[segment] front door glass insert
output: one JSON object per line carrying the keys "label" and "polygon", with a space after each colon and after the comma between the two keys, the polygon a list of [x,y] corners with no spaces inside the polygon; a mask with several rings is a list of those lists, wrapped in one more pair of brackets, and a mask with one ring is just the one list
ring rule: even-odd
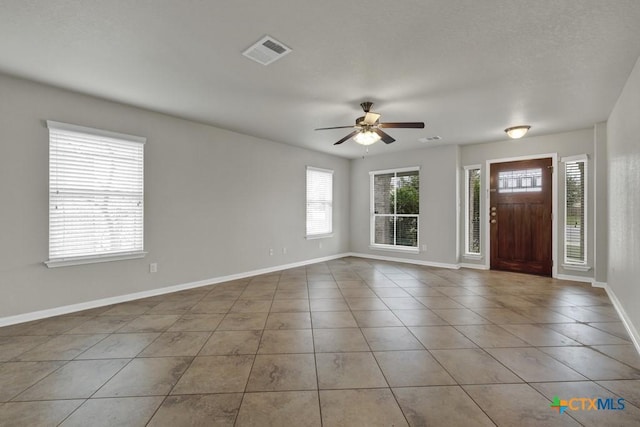
{"label": "front door glass insert", "polygon": [[498,181],[498,192],[503,193],[530,192],[538,192],[542,191],[542,169],[539,168],[535,169],[504,171],[499,172]]}

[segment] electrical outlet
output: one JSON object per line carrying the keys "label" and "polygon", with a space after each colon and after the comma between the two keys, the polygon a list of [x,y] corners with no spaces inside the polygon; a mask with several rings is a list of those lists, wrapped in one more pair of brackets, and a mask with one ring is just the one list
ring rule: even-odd
{"label": "electrical outlet", "polygon": [[287,254],[287,249],[288,248],[284,247],[282,249],[282,254]]}
{"label": "electrical outlet", "polygon": [[318,245],[319,249],[322,249],[323,245],[322,246],[322,242],[319,242]]}
{"label": "electrical outlet", "polygon": [[422,244],[422,252],[426,252],[427,250],[427,246],[426,244]]}
{"label": "electrical outlet", "polygon": [[158,270],[158,264],[156,263],[150,263],[149,266],[149,272],[152,273],[156,273]]}
{"label": "electrical outlet", "polygon": [[271,248],[269,250],[269,255],[272,256],[274,255],[274,250],[275,249]]}

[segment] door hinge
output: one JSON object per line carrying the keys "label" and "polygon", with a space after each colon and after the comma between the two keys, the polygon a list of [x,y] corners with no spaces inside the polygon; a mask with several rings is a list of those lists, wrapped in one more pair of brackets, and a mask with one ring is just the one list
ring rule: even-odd
{"label": "door hinge", "polygon": [[552,175],[554,172],[554,167],[552,164],[551,166],[547,166],[548,169],[552,169],[551,170]]}

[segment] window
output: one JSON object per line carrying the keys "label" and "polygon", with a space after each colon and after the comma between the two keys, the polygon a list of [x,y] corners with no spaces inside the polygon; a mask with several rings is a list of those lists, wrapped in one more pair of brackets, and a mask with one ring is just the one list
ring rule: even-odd
{"label": "window", "polygon": [[465,234],[465,253],[469,255],[480,255],[480,195],[481,173],[480,166],[469,166],[465,168]]}
{"label": "window", "polygon": [[306,178],[306,191],[307,197],[306,220],[306,237],[326,237],[332,234],[332,204],[333,182],[333,171],[311,167],[307,167]]}
{"label": "window", "polygon": [[538,169],[503,171],[499,172],[498,181],[498,192],[501,193],[529,192],[542,192],[542,169]]}
{"label": "window", "polygon": [[586,265],[586,194],[587,156],[585,155],[563,158],[565,173],[565,201],[564,242],[565,264]]}
{"label": "window", "polygon": [[49,260],[46,264],[50,267],[140,257],[144,256],[143,247],[143,153],[145,138],[120,134],[51,121],[47,121],[49,132]]}
{"label": "window", "polygon": [[371,245],[375,248],[384,248],[405,250],[418,252],[419,200],[419,168],[407,168],[398,170],[370,172],[371,190]]}

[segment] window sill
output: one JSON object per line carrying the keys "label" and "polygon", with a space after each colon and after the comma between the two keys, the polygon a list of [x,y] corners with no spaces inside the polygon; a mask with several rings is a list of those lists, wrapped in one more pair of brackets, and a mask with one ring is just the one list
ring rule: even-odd
{"label": "window sill", "polygon": [[53,268],[77,265],[90,264],[133,259],[144,258],[148,252],[139,251],[141,252],[133,252],[113,254],[101,256],[93,256],[79,257],[56,259],[45,261],[44,264],[49,268]]}
{"label": "window sill", "polygon": [[482,260],[483,258],[484,257],[480,254],[464,254],[463,257],[464,259],[473,260]]}
{"label": "window sill", "polygon": [[398,246],[378,245],[374,245],[372,244],[368,247],[373,250],[378,250],[394,252],[409,253],[419,254],[419,249],[416,247],[404,247]]}
{"label": "window sill", "polygon": [[562,264],[562,268],[566,270],[570,270],[577,271],[585,272],[590,271],[592,267],[588,265],[584,264],[585,265],[579,264]]}
{"label": "window sill", "polygon": [[329,233],[331,234],[325,234],[311,235],[307,235],[306,234],[305,239],[310,240],[318,239],[329,238],[334,236],[333,233]]}

